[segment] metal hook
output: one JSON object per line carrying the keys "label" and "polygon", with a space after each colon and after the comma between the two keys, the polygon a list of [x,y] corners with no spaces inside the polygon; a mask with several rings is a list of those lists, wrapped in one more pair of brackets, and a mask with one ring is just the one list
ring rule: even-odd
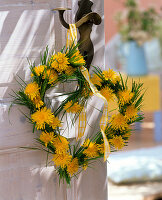
{"label": "metal hook", "polygon": [[67,21],[64,20],[64,12],[67,10],[72,10],[69,8],[54,8],[56,9],[52,9],[52,11],[58,11],[59,13],[59,18],[61,23],[65,28],[69,29],[69,24],[65,22]]}
{"label": "metal hook", "polygon": [[[92,29],[93,24],[98,25],[102,22],[100,15],[94,12],[92,12],[91,8],[93,4],[90,0],[82,0],[78,2],[78,4],[79,8],[76,14],[76,27],[78,28],[80,35],[79,44],[79,49],[81,53],[85,58],[86,63],[86,67],[89,69],[93,59],[94,53],[94,47],[90,37]],[[61,23],[65,28],[69,29],[69,24],[65,21],[64,16],[64,12],[67,10],[72,10],[69,8],[55,8],[57,9],[52,9],[59,12],[59,18]]]}

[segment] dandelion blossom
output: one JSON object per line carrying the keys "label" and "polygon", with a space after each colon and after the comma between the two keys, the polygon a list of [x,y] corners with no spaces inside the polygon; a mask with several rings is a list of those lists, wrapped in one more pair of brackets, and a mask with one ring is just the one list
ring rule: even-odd
{"label": "dandelion blossom", "polygon": [[137,114],[138,111],[137,108],[136,109],[134,105],[131,105],[126,108],[125,117],[127,120],[135,120],[138,115]]}
{"label": "dandelion blossom", "polygon": [[115,72],[111,69],[107,70],[109,71],[104,71],[102,72],[103,76],[106,81],[110,80],[113,84],[116,84],[117,81],[120,81],[120,77],[118,76],[116,72]]}
{"label": "dandelion blossom", "polygon": [[53,143],[54,137],[54,133],[53,132],[47,133],[49,132],[42,132],[42,134],[40,136],[40,140],[45,143],[46,148],[48,144],[49,143]]}
{"label": "dandelion blossom", "polygon": [[40,65],[36,67],[34,67],[34,70],[37,76],[43,75],[42,74],[44,71],[46,67],[45,65]]}
{"label": "dandelion blossom", "polygon": [[58,80],[58,74],[54,71],[56,70],[51,69],[53,70],[49,69],[45,71],[44,71],[43,75],[43,79],[47,79],[46,78],[50,81],[47,83],[52,84],[55,82],[56,82],[57,78]]}
{"label": "dandelion blossom", "polygon": [[66,153],[58,154],[57,153],[53,155],[53,159],[52,160],[56,166],[57,167],[61,166],[59,167],[64,168],[71,162],[72,156],[68,153]]}
{"label": "dandelion blossom", "polygon": [[84,58],[79,51],[78,49],[72,56],[71,59],[72,57],[71,62],[72,64],[79,65],[85,65],[85,61]]}
{"label": "dandelion blossom", "polygon": [[116,114],[118,115],[113,115],[110,120],[110,124],[113,129],[118,130],[118,129],[121,130],[126,130],[128,127],[127,120],[126,122],[125,116],[124,116],[120,113]]}
{"label": "dandelion blossom", "polygon": [[74,105],[70,108],[70,112],[73,113],[80,113],[83,108],[77,101],[75,104],[74,102]]}
{"label": "dandelion blossom", "polygon": [[65,112],[71,113],[69,112],[74,113],[80,113],[83,108],[78,102],[73,103],[73,101],[70,101],[66,103],[64,107],[64,109],[67,111]]}
{"label": "dandelion blossom", "polygon": [[84,154],[88,157],[94,158],[98,156],[99,155],[98,152],[97,144],[92,142],[90,142],[88,148],[83,151]]}
{"label": "dandelion blossom", "polygon": [[53,121],[54,116],[51,111],[52,110],[45,108],[47,107],[45,107],[41,109],[31,115],[31,117],[32,121],[36,123],[37,130],[38,129],[44,129],[45,127],[46,122],[47,124],[51,124]]}
{"label": "dandelion blossom", "polygon": [[35,82],[31,83],[29,83],[26,87],[24,91],[25,94],[32,100],[35,98],[37,98],[35,97],[39,95],[39,87],[37,83]]}
{"label": "dandelion blossom", "polygon": [[68,172],[71,176],[77,172],[78,172],[79,166],[78,160],[79,159],[75,158],[67,165],[67,170]]}
{"label": "dandelion blossom", "polygon": [[66,153],[69,148],[69,143],[67,139],[65,137],[61,136],[58,136],[54,138],[53,143],[53,144],[56,149],[56,153],[61,154],[62,153]]}
{"label": "dandelion blossom", "polygon": [[109,80],[114,84],[118,81],[120,81],[120,77],[115,73],[117,72],[115,72],[111,69],[107,70],[109,71],[103,71],[102,73],[105,80]]}
{"label": "dandelion blossom", "polygon": [[37,96],[31,101],[35,104],[36,108],[38,108],[38,109],[44,105],[44,103],[41,99],[40,95]]}
{"label": "dandelion blossom", "polygon": [[58,119],[59,118],[54,116],[52,122],[51,121],[50,126],[54,129],[58,128],[56,127],[61,127],[61,121]]}
{"label": "dandelion blossom", "polygon": [[57,71],[61,73],[62,73],[62,72],[67,70],[69,66],[67,65],[69,64],[68,59],[66,56],[66,54],[59,52],[58,53],[52,56],[51,59],[51,67],[55,69]]}
{"label": "dandelion blossom", "polygon": [[113,138],[109,140],[111,144],[115,147],[115,149],[119,150],[123,148],[125,145],[123,138],[120,136],[114,136]]}
{"label": "dandelion blossom", "polygon": [[103,89],[102,88],[100,92],[107,100],[108,101],[113,100],[114,95],[112,90],[108,87],[107,86],[105,87]]}
{"label": "dandelion blossom", "polygon": [[105,79],[105,80],[109,80],[113,79],[116,73],[111,69],[107,70],[109,71],[104,71],[102,72],[103,76]]}
{"label": "dandelion blossom", "polygon": [[134,93],[132,93],[132,92],[128,90],[123,90],[125,91],[119,91],[118,95],[119,97],[119,103],[121,103],[123,105],[130,102],[132,99],[134,95]]}
{"label": "dandelion blossom", "polygon": [[64,106],[64,109],[67,111],[73,104],[73,102],[72,101],[68,101]]}

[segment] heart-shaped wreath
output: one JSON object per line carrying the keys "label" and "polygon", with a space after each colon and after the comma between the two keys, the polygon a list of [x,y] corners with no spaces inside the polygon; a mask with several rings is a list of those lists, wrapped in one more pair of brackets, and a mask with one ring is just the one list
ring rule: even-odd
{"label": "heart-shaped wreath", "polygon": [[[13,96],[14,98],[13,103],[26,106],[30,111],[30,116],[27,116],[30,121],[33,125],[33,133],[35,129],[40,131],[41,133],[36,140],[42,145],[42,149],[49,154],[52,154],[52,160],[61,180],[61,179],[65,180],[69,184],[72,177],[84,170],[91,165],[92,160],[96,160],[103,157],[106,152],[105,139],[101,131],[94,133],[93,137],[87,138],[83,141],[83,137],[86,125],[86,106],[89,99],[94,95],[94,90],[98,92],[107,102],[116,101],[118,106],[116,113],[108,118],[105,129],[103,130],[107,140],[110,145],[111,151],[119,150],[123,148],[127,143],[131,133],[130,125],[135,122],[139,122],[143,119],[143,115],[140,112],[140,108],[143,96],[142,91],[142,84],[133,82],[131,88],[128,88],[127,84],[127,80],[124,81],[121,75],[110,69],[107,71],[101,71],[99,67],[94,67],[93,74],[90,78],[86,78],[81,67],[85,66],[85,61],[78,49],[78,45],[71,44],[73,45],[68,48],[64,48],[58,53],[50,55],[47,47],[41,58],[39,67],[34,64],[30,64],[31,75],[31,79],[30,83],[26,83],[20,78],[20,85],[21,87],[19,91],[15,91]],[[45,96],[48,89],[57,87],[61,83],[71,82],[73,81],[78,82],[74,92],[65,93],[66,97],[56,109],[48,103],[51,101]],[[69,114],[74,117],[72,119],[73,124],[78,119],[85,124],[78,128],[79,130],[78,137],[75,143],[71,144],[69,139],[62,134],[62,119],[65,114]]]}

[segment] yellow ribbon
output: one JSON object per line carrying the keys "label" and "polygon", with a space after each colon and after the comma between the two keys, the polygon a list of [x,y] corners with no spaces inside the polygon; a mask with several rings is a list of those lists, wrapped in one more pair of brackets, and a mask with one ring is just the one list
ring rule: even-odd
{"label": "yellow ribbon", "polygon": [[71,45],[72,47],[73,42],[76,46],[77,44],[77,32],[76,25],[74,24],[69,24],[70,29],[67,30],[67,39],[66,48],[70,47]]}
{"label": "yellow ribbon", "polygon": [[[95,95],[100,98],[104,101],[104,105],[103,114],[100,121],[100,127],[104,142],[104,161],[106,161],[110,154],[110,146],[106,136],[105,131],[108,121],[108,103],[105,97],[100,94],[100,93],[91,81],[90,79],[90,75],[87,69],[83,66],[79,68],[80,69],[83,75],[89,84],[90,87],[94,95]],[[67,33],[67,45],[65,46],[69,47],[73,42],[76,46],[77,42],[77,32],[76,25],[74,24],[70,24],[69,26],[70,28]],[[82,118],[82,122],[79,120],[80,121],[79,124],[78,137],[80,136],[81,138],[84,134],[86,125],[86,117],[84,112],[80,114],[80,118]],[[84,115],[84,119],[83,117]],[[84,121],[85,119],[85,123]],[[82,123],[82,125],[80,124]]]}
{"label": "yellow ribbon", "polygon": [[110,146],[106,136],[105,131],[108,121],[108,103],[105,97],[101,95],[99,91],[97,89],[93,84],[90,79],[90,75],[87,69],[83,66],[81,67],[81,71],[83,75],[89,84],[90,87],[94,95],[100,98],[104,101],[104,105],[103,114],[100,121],[100,127],[104,142],[104,161],[106,161],[110,154]]}
{"label": "yellow ribbon", "polygon": [[[79,131],[78,132],[77,134],[76,132],[76,137],[79,139],[84,136],[85,131],[86,127],[86,113],[84,108],[79,115],[78,126],[78,130],[77,128],[75,129]],[[66,46],[67,48],[74,44],[75,45],[77,45],[77,31],[76,26],[75,24],[71,24],[69,25],[70,29],[68,29],[67,34],[67,41]]]}
{"label": "yellow ribbon", "polygon": [[87,123],[86,125],[86,113],[84,107],[83,109],[79,115],[79,120],[78,124],[79,122],[78,127],[78,139],[82,138],[84,135]]}

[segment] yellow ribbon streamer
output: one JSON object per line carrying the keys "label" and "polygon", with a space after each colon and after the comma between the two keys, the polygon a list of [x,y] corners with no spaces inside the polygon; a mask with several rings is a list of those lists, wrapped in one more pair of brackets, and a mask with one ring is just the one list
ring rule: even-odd
{"label": "yellow ribbon streamer", "polygon": [[[105,97],[101,95],[99,91],[97,89],[93,84],[90,79],[90,75],[87,69],[83,66],[81,67],[80,68],[82,73],[85,78],[89,84],[90,87],[94,95],[100,98],[104,101],[104,105],[103,114],[100,121],[100,127],[104,142],[104,161],[106,161],[110,154],[110,146],[106,136],[105,131],[108,121],[108,103]],[[74,24],[70,24],[69,26],[70,28],[67,33],[67,45],[65,46],[69,47],[73,42],[76,46],[77,42],[77,32],[76,25]],[[82,118],[81,122],[79,119],[79,124],[78,137],[82,137],[84,135],[86,124],[86,120],[85,111],[82,111],[84,112],[80,114],[80,119]]]}
{"label": "yellow ribbon streamer", "polygon": [[78,130],[78,139],[82,138],[84,135],[87,123],[86,125],[86,113],[84,107],[83,109],[79,115],[79,119]]}
{"label": "yellow ribbon streamer", "polygon": [[100,121],[100,127],[104,142],[104,161],[106,161],[110,154],[110,146],[106,136],[105,131],[108,121],[108,103],[105,97],[101,95],[99,91],[97,89],[93,84],[90,79],[90,75],[87,69],[83,66],[80,68],[83,75],[89,84],[90,87],[94,95],[100,98],[104,101],[104,105],[103,114]]}
{"label": "yellow ribbon streamer", "polygon": [[[76,131],[78,131],[78,133],[76,133],[77,140],[78,139],[79,139],[84,136],[85,131],[86,127],[86,113],[84,108],[79,115],[78,126],[78,130],[76,127]],[[66,46],[67,48],[74,44],[75,45],[77,45],[77,31],[76,26],[75,24],[71,24],[69,25],[70,29],[68,29],[67,34],[67,41]]]}
{"label": "yellow ribbon streamer", "polygon": [[73,42],[76,46],[77,44],[77,32],[76,25],[74,24],[69,24],[70,29],[67,30],[67,39],[66,48],[70,47],[71,45],[72,47]]}

